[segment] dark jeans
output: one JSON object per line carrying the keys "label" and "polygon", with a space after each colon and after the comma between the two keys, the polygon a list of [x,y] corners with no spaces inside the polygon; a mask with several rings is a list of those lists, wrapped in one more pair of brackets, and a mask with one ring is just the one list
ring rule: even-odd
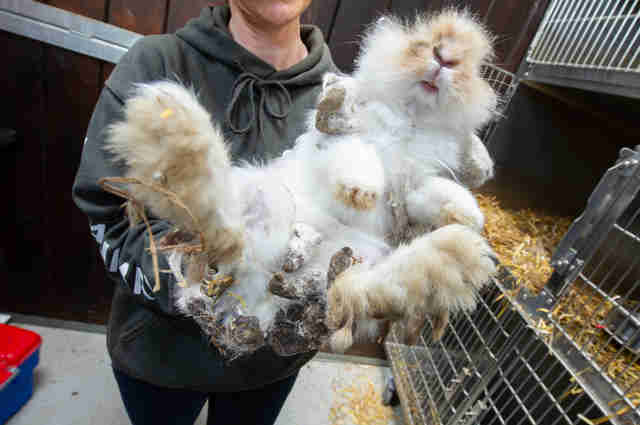
{"label": "dark jeans", "polygon": [[256,390],[231,393],[213,393],[209,394],[188,390],[169,389],[155,386],[133,378],[114,369],[114,372],[126,410],[133,425],[193,425],[206,401],[209,400],[207,425],[239,424],[246,425],[273,425],[285,401],[295,382],[297,375],[293,376]]}

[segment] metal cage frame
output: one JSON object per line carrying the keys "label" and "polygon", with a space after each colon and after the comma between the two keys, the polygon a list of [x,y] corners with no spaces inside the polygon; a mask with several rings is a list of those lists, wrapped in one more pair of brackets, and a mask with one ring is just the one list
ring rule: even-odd
{"label": "metal cage frame", "polygon": [[516,75],[497,66],[492,64],[484,64],[481,69],[481,75],[491,86],[498,95],[497,115],[492,121],[479,131],[478,135],[485,145],[489,146],[492,134],[499,120],[503,118],[510,102],[517,89],[519,83],[519,79]]}
{"label": "metal cage frame", "polygon": [[29,38],[112,63],[117,63],[127,51],[142,35],[122,28],[32,0],[0,0],[0,30],[5,31]]}
{"label": "metal cage frame", "polygon": [[640,0],[551,0],[544,17],[530,46],[520,72],[526,79],[553,84],[631,97],[640,98]]}

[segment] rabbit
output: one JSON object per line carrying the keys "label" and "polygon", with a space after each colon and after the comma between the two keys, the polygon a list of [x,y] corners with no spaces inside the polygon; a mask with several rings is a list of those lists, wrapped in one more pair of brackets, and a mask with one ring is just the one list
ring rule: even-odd
{"label": "rabbit", "polygon": [[[434,232],[412,231],[412,225],[427,213],[429,194],[424,182],[435,178],[440,166],[429,161],[430,155],[453,164],[460,153],[456,137],[467,134],[491,115],[492,90],[475,79],[478,63],[490,53],[489,37],[467,13],[449,11],[429,19],[420,17],[410,26],[392,18],[377,23],[367,34],[354,78],[368,91],[360,97],[358,128],[367,128],[366,133],[328,134],[317,130],[312,116],[307,129],[288,153],[265,164],[231,164],[224,138],[193,91],[169,80],[139,85],[124,106],[124,119],[110,127],[107,148],[127,167],[126,177],[157,182],[183,202],[190,213],[167,202],[166,195],[145,185],[131,185],[131,195],[158,216],[185,230],[203,234],[205,242],[201,261],[216,265],[218,272],[234,276],[233,293],[244,301],[233,305],[233,310],[257,319],[241,322],[258,328],[265,337],[251,340],[280,347],[274,336],[295,300],[280,289],[313,283],[306,301],[324,300],[324,327],[312,328],[336,352],[344,352],[359,338],[376,339],[380,321],[404,320],[409,330],[406,341],[413,343],[428,315],[434,317],[434,337],[441,337],[451,312],[474,309],[477,295],[496,272],[496,258],[487,241],[477,232],[477,218],[470,220],[471,227],[445,219]],[[190,310],[201,293],[193,286],[184,290],[178,305],[186,314],[199,315]],[[345,252],[339,267],[334,269],[336,254]],[[300,226],[307,226],[313,236],[301,236]],[[435,152],[430,141],[432,136],[441,141]],[[345,206],[337,214],[335,205]]]}
{"label": "rabbit", "polygon": [[[492,57],[492,38],[482,26],[466,12],[449,10],[431,18],[419,18],[411,25],[390,17],[381,18],[366,36],[352,76],[327,74],[314,120],[316,130],[330,136],[324,138],[334,173],[330,180],[335,200],[333,207],[336,215],[344,218],[356,210],[372,210],[386,189],[382,177],[372,178],[370,170],[384,168],[386,176],[412,174],[414,190],[405,197],[411,220],[438,227],[450,221],[466,224],[480,231],[483,226],[483,217],[475,200],[462,186],[473,188],[480,186],[493,176],[493,162],[484,145],[475,133],[494,116],[498,97],[480,74],[481,62]],[[335,143],[335,139],[350,140],[349,149],[345,150],[344,143]],[[372,160],[372,145],[380,157]],[[407,167],[415,169],[412,173],[399,172]],[[393,154],[403,149],[402,159]],[[455,180],[457,185],[435,175]],[[426,214],[425,205],[430,205],[431,214]],[[348,170],[343,176],[339,174],[340,170]]]}
{"label": "rabbit", "polygon": [[[435,16],[418,18],[410,24],[391,17],[383,17],[365,35],[354,73],[349,76],[328,74],[325,78],[317,110],[312,119],[316,131],[323,134],[316,143],[325,148],[328,192],[316,192],[316,201],[320,200],[341,221],[378,235],[394,246],[410,241],[426,231],[458,222],[480,232],[484,224],[484,218],[474,197],[466,187],[477,187],[493,176],[493,162],[482,142],[475,133],[496,114],[497,96],[480,74],[481,63],[493,57],[491,34],[466,11],[447,10]],[[434,318],[433,338],[439,339],[448,321],[449,308],[426,307]],[[424,314],[412,314],[406,324],[409,339],[414,340],[423,322]],[[359,315],[347,311],[332,324],[357,322],[352,316]],[[347,326],[333,336],[343,336],[347,346],[352,336]],[[334,305],[338,303],[332,297],[340,286],[331,288],[329,295]]]}

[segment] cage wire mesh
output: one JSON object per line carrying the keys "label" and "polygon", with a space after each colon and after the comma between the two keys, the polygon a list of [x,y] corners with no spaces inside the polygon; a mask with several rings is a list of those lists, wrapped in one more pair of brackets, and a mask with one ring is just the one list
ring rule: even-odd
{"label": "cage wire mesh", "polygon": [[385,346],[393,367],[396,386],[400,391],[407,424],[571,424],[578,414],[587,417],[603,417],[602,413],[584,393],[577,394],[571,373],[551,352],[535,330],[523,317],[508,298],[499,298],[506,288],[496,285],[493,291],[484,295],[474,313],[462,315],[452,322],[442,340],[436,343],[429,341],[431,328],[426,329],[418,345],[410,347],[398,343],[398,329],[394,327]]}
{"label": "cage wire mesh", "polygon": [[528,63],[606,70],[622,71],[640,74],[640,0],[553,0],[549,5],[545,16],[530,47],[527,57]]}
{"label": "cage wire mesh", "polygon": [[497,118],[493,120],[478,132],[478,136],[488,145],[492,133],[498,120],[503,117],[513,95],[517,88],[518,81],[515,75],[503,69],[491,64],[486,64],[482,66],[481,73],[482,77],[487,81],[498,95]]}
{"label": "cage wire mesh", "polygon": [[418,344],[410,347],[399,343],[399,329],[394,326],[385,344],[408,424],[636,424],[640,423],[640,251],[640,198],[636,198],[640,185],[640,152],[624,148],[618,162],[608,170],[592,194],[582,215],[576,220],[559,245],[552,260],[555,271],[544,289],[538,294],[530,293],[524,286],[514,291],[514,280],[506,269],[495,281],[495,285],[481,297],[475,312],[461,314],[450,323],[443,339],[437,343],[430,340],[431,328],[427,326]]}

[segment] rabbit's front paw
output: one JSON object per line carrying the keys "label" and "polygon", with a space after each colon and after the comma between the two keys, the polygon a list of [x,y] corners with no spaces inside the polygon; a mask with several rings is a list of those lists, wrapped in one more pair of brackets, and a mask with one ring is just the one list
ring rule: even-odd
{"label": "rabbit's front paw", "polygon": [[496,273],[496,257],[486,240],[481,235],[467,227],[459,224],[450,224],[414,241],[410,246],[415,252],[414,263],[424,274],[427,279],[423,279],[423,283],[416,279],[409,280],[409,291],[422,294],[429,298],[428,310],[432,312],[445,311],[473,310],[475,307],[477,292],[491,281],[491,277]]}
{"label": "rabbit's front paw", "polygon": [[479,208],[472,206],[471,207],[459,203],[453,202],[448,202],[443,206],[440,217],[441,221],[441,225],[454,224],[462,224],[478,232],[482,231],[484,224],[484,217]]}
{"label": "rabbit's front paw", "polygon": [[435,176],[427,178],[419,189],[408,193],[406,201],[408,214],[412,221],[439,228],[449,224],[463,224],[478,232],[482,231],[484,224],[484,216],[474,196],[470,191],[454,181],[444,178]]}
{"label": "rabbit's front paw", "polygon": [[462,154],[461,163],[460,178],[463,184],[470,188],[476,188],[481,186],[494,177],[494,162],[484,144],[476,135],[472,134],[468,150]]}
{"label": "rabbit's front paw", "polygon": [[383,195],[385,186],[385,170],[374,146],[363,143],[356,139],[353,139],[333,146],[328,153],[329,178],[335,199],[347,207],[362,211],[367,211],[374,208]]}
{"label": "rabbit's front paw", "polygon": [[437,340],[444,334],[449,318],[449,314],[461,311],[470,311],[475,308],[478,292],[489,283],[496,270],[496,261],[493,252],[482,236],[465,226],[453,223],[416,239],[402,249],[401,255],[392,258],[393,264],[392,270],[387,274],[393,277],[399,287],[403,287],[407,293],[407,303],[404,315],[405,331],[405,341],[409,344],[415,343],[428,317],[432,320],[432,339]]}
{"label": "rabbit's front paw", "polygon": [[358,129],[359,125],[354,116],[355,105],[354,100],[356,93],[356,85],[352,77],[342,76],[332,73],[326,73],[323,82],[323,86],[316,109],[315,125],[317,130],[326,134],[338,135],[342,134],[353,133]]}

